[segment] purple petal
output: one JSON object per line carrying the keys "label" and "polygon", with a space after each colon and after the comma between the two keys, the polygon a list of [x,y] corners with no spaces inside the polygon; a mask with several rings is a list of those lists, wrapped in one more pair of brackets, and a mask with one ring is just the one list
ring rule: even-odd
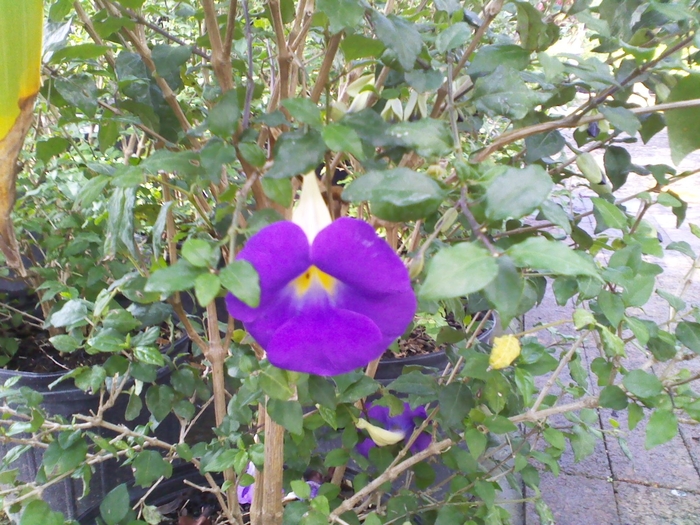
{"label": "purple petal", "polygon": [[422,432],[416,439],[410,448],[411,452],[415,454],[415,453],[420,452],[426,449],[430,446],[432,439],[431,435],[427,433]]}
{"label": "purple petal", "polygon": [[276,301],[278,295],[289,282],[306,271],[310,265],[310,251],[307,237],[299,226],[289,221],[282,221],[267,226],[251,237],[242,251],[237,255],[237,259],[249,261],[259,274],[261,291],[260,306],[256,308],[251,308],[231,294],[227,294],[226,301],[229,312],[232,316],[245,322],[254,320],[272,303]]}
{"label": "purple petal", "polygon": [[310,488],[310,499],[317,497],[319,490],[321,485],[317,482],[309,480],[307,482]]}
{"label": "purple petal", "polygon": [[384,350],[382,334],[373,321],[365,316],[354,312],[327,307],[306,308],[297,316],[292,318],[276,331],[266,347],[268,358],[273,365],[283,369],[325,376],[344,374],[365,365],[380,356]]}
{"label": "purple petal", "polygon": [[355,446],[356,451],[362,455],[367,458],[369,457],[369,451],[376,446],[373,440],[368,438],[359,443]]}
{"label": "purple petal", "polygon": [[416,300],[413,290],[386,295],[370,294],[350,286],[345,285],[339,286],[335,299],[335,305],[339,308],[362,313],[374,321],[384,336],[383,345],[387,347],[404,332],[414,316],[416,308]]}
{"label": "purple petal", "polygon": [[340,218],[324,229],[317,235],[311,247],[311,262],[321,270],[346,284],[366,292],[377,292],[385,294],[408,292],[411,288],[409,275],[402,261],[385,241],[379,237],[371,226],[363,221],[350,218]]}

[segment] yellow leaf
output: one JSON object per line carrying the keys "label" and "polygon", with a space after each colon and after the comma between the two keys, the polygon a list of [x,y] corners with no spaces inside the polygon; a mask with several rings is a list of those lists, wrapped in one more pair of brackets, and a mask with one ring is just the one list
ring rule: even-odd
{"label": "yellow leaf", "polygon": [[501,369],[507,367],[520,355],[521,349],[520,342],[515,336],[509,335],[498,337],[495,338],[489,361],[490,366],[494,369]]}
{"label": "yellow leaf", "polygon": [[43,22],[43,0],[0,0],[0,141],[6,136],[19,116],[23,101],[35,95],[40,87],[40,72]]}

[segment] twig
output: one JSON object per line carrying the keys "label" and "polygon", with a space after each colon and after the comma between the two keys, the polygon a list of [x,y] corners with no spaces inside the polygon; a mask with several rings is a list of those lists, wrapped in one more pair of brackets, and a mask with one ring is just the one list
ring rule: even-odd
{"label": "twig", "polygon": [[582,333],[566,354],[562,358],[558,366],[549,378],[540,392],[529,412],[531,414],[535,413],[553,386],[556,380],[564,368],[569,362],[576,351],[582,344],[591,331],[587,330]]}
{"label": "twig", "polygon": [[467,203],[466,187],[462,187],[460,202],[460,206],[465,217],[466,217],[474,236],[479,239],[494,257],[499,257],[501,254],[495,247],[491,241],[482,230],[471,211]]}
{"label": "twig", "polygon": [[233,89],[234,85],[230,60],[230,55],[226,55],[224,49],[221,38],[215,5],[213,0],[201,0],[205,15],[206,31],[209,37],[212,49],[211,63],[218,82],[224,92]]}
{"label": "twig", "polygon": [[594,408],[598,407],[598,396],[588,396],[575,402],[557,406],[535,412],[529,411],[523,414],[509,418],[511,422],[516,423],[535,422],[558,414],[580,410],[586,408]]}
{"label": "twig", "polygon": [[247,47],[247,67],[246,76],[247,80],[242,125],[242,129],[247,129],[249,124],[254,87],[253,72],[253,41],[251,27],[251,21],[249,11],[248,0],[242,0],[243,11],[245,20],[245,35]]}
{"label": "twig", "polygon": [[315,83],[310,94],[310,99],[317,104],[328,80],[329,74],[331,69],[341,41],[344,35],[344,31],[342,31],[332,36],[328,42],[325,55]]}

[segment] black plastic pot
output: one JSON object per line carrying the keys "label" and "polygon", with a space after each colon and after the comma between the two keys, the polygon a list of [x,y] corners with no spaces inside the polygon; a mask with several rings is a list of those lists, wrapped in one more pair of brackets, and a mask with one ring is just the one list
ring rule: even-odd
{"label": "black plastic pot", "polygon": [[[66,518],[74,519],[87,509],[100,502],[109,491],[121,483],[131,480],[133,476],[130,467],[120,467],[115,459],[95,464],[90,485],[90,493],[82,499],[82,481],[68,478],[49,487],[42,493],[42,499],[48,503],[53,510],[63,512]],[[40,373],[24,372],[0,369],[0,385],[10,379],[20,376],[14,388],[27,387],[43,395],[42,408],[51,416],[62,416],[69,420],[74,414],[86,414],[97,411],[100,396],[87,393],[75,387],[71,380],[64,381],[50,388],[51,384],[63,376],[64,372],[50,373]],[[21,481],[34,481],[40,468],[43,456],[43,448],[30,448],[10,465],[19,470],[17,479]],[[147,411],[142,411],[142,415],[134,421],[127,422],[124,417],[129,396],[120,396],[114,406],[105,413],[105,420],[117,424],[127,424],[131,427],[146,423],[148,419]],[[179,438],[179,422],[171,415],[160,423],[156,432],[158,437],[169,442],[176,442]],[[190,340],[186,337],[177,341],[166,353],[178,354],[187,351]],[[157,383],[163,382],[171,374],[170,369],[166,365],[157,372]],[[0,444],[0,457],[4,457],[13,445]],[[107,431],[98,431],[106,437],[111,437]]]}
{"label": "black plastic pot", "polygon": [[[448,362],[448,358],[444,350],[440,350],[433,353],[396,358],[382,359],[379,363],[377,370],[375,374],[375,379],[381,383],[386,385],[400,376],[404,367],[409,366],[419,366],[440,369],[444,369]],[[492,344],[496,325],[498,321],[497,315],[494,312],[492,325],[487,329],[482,331],[477,337],[478,341],[488,345]]]}

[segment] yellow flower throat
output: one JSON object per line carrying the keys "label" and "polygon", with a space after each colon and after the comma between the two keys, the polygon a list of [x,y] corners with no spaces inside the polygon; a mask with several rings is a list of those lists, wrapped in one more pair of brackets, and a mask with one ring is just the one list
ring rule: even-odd
{"label": "yellow flower throat", "polygon": [[292,283],[298,296],[303,296],[312,288],[319,284],[327,293],[333,293],[336,283],[336,279],[327,274],[316,267],[312,265],[302,275],[295,279]]}

